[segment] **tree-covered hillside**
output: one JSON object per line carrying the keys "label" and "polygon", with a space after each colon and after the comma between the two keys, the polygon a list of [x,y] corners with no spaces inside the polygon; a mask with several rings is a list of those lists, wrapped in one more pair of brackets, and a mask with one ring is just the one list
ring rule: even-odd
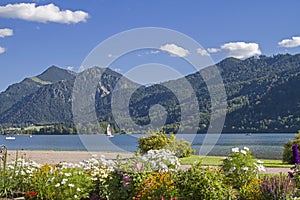
{"label": "tree-covered hillside", "polygon": [[[300,54],[294,55],[285,54],[269,57],[265,56],[253,57],[243,60],[228,58],[216,64],[223,80],[227,96],[227,115],[223,132],[296,132],[300,127],[300,113],[298,109],[300,102]],[[72,106],[72,93],[75,77],[81,75],[55,67],[50,67],[43,73],[35,77],[25,79],[21,82],[10,86],[7,90],[0,94],[0,123],[4,126],[17,126],[29,124],[65,124],[69,125],[73,123]],[[129,111],[131,119],[138,125],[146,125],[150,123],[149,112],[152,106],[158,104],[164,107],[167,112],[165,130],[176,132],[181,119],[182,108],[192,111],[199,110],[200,121],[198,127],[198,132],[205,132],[209,124],[211,109],[211,102],[206,84],[201,76],[202,72],[197,72],[180,79],[167,82],[160,85],[142,86],[133,83],[128,80],[123,89],[130,92],[130,84],[140,87],[130,96]],[[106,68],[98,85],[95,97],[95,106],[99,122],[108,122],[112,124],[113,128],[118,129],[111,111],[111,104],[112,92],[122,75]],[[171,85],[176,86],[177,94],[184,96],[186,91],[181,85],[183,79],[188,80],[197,97],[199,108],[193,108],[189,94],[183,99],[181,105],[176,97],[169,88],[164,86]],[[190,127],[197,119],[190,117],[182,127],[187,133]],[[160,115],[154,113],[152,120],[161,120]],[[127,105],[120,104],[120,110],[127,109]],[[220,87],[219,84],[213,87]]]}

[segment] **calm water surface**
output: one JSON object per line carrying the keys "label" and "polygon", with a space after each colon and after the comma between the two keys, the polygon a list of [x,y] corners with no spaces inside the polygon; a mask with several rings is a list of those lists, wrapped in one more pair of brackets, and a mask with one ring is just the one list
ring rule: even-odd
{"label": "calm water surface", "polygon": [[[116,135],[112,138],[109,138],[104,135],[35,135],[31,137],[27,136],[15,136],[16,140],[6,140],[4,136],[0,136],[0,144],[5,144],[9,150],[15,150],[73,150],[73,151],[77,150],[84,151],[82,150],[97,151],[127,151],[134,152],[138,145],[137,138],[145,135]],[[212,151],[208,154],[211,155],[225,156],[230,152],[232,147],[239,147],[243,148],[245,146],[249,148],[257,158],[282,159],[283,144],[294,138],[295,134],[252,134],[251,136],[247,136],[244,134],[223,134],[219,137],[216,145],[214,145]],[[186,134],[184,135],[177,135],[178,138],[183,138],[191,142],[192,142],[192,147],[198,151],[202,146],[209,145],[209,141],[202,145],[205,134],[200,134],[195,137],[195,135]]]}

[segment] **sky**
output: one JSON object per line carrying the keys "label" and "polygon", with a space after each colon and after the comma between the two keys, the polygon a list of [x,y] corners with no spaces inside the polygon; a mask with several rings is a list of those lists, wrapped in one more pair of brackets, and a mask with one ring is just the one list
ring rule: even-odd
{"label": "sky", "polygon": [[[158,49],[151,50],[147,49],[129,53],[116,61],[109,67],[118,72],[124,73],[134,66],[145,64],[144,68],[152,66],[146,64],[154,61],[176,66],[174,69],[179,70],[182,75],[190,72],[182,60],[194,51],[200,56],[210,56],[213,62],[218,62],[227,57],[233,57],[244,59],[253,56],[265,55],[270,56],[281,53],[300,54],[300,28],[299,24],[300,14],[300,1],[295,0],[279,1],[273,1],[269,0],[263,1],[254,0],[250,1],[230,0],[226,1],[218,0],[191,0],[187,1],[163,0],[66,0],[0,0],[0,91],[4,91],[11,84],[22,81],[25,77],[30,77],[40,74],[52,65],[75,71],[79,71],[86,67],[81,64],[92,50],[100,43],[116,34],[136,28],[151,27],[158,27],[173,30],[183,34],[191,38],[202,46],[194,50],[186,48],[183,44],[168,42],[162,43]],[[114,53],[107,53],[107,58],[114,58]]]}

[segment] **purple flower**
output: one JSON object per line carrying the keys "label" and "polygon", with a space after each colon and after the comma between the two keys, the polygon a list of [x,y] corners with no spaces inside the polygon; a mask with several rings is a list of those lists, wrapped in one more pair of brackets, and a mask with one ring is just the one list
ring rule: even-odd
{"label": "purple flower", "polygon": [[123,181],[126,182],[130,182],[132,180],[131,177],[130,177],[127,175],[123,175]]}
{"label": "purple flower", "polygon": [[288,172],[288,174],[290,178],[294,178],[294,174],[292,172]]}
{"label": "purple flower", "polygon": [[142,166],[142,164],[140,163],[136,163],[134,166],[136,169],[141,170]]}
{"label": "purple flower", "polygon": [[297,144],[295,144],[292,146],[292,150],[293,154],[292,160],[294,164],[299,164],[300,163],[299,150]]}

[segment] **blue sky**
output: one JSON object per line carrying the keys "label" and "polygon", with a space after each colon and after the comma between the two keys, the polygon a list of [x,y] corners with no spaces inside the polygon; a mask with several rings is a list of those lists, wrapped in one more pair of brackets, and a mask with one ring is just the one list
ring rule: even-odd
{"label": "blue sky", "polygon": [[[220,1],[197,1],[153,0],[149,1],[135,0],[87,0],[37,0],[33,1],[0,0],[0,91],[5,90],[10,84],[18,82],[25,78],[39,74],[53,64],[63,68],[71,67],[74,71],[78,71],[84,59],[93,48],[101,42],[113,35],[130,29],[144,27],[162,27],[178,31],[196,40],[203,48],[198,54],[209,54],[216,63],[226,57],[231,56],[243,59],[253,55],[272,55],[280,53],[300,53],[300,28],[299,24],[300,12],[300,1],[290,1]],[[185,56],[185,49],[175,44],[166,44],[160,48],[163,59],[172,59]],[[138,53],[119,62],[118,66],[124,65],[130,67],[132,61]],[[115,68],[121,72],[126,69],[120,69],[116,64]],[[152,57],[159,56],[153,53]],[[69,10],[67,15],[65,10]]]}

